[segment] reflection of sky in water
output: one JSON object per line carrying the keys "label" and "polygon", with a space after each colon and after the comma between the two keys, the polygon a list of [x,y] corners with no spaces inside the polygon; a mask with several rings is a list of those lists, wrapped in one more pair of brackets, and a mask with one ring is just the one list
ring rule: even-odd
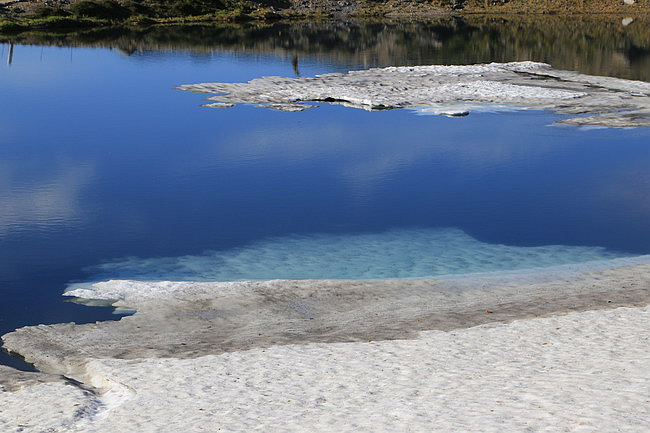
{"label": "reflection of sky in water", "polygon": [[[84,49],[77,50],[18,46],[12,67],[3,67],[1,89],[12,104],[3,106],[2,118],[9,131],[0,137],[3,162],[0,191],[8,206],[2,215],[14,227],[39,223],[73,221],[77,231],[86,231],[79,243],[101,250],[110,245],[103,258],[128,254],[158,256],[220,248],[293,233],[383,231],[397,227],[459,227],[480,240],[517,245],[573,244],[643,252],[649,243],[648,227],[636,217],[647,210],[647,186],[644,178],[649,157],[645,143],[649,132],[544,127],[558,117],[538,112],[472,114],[458,119],[418,116],[403,110],[370,113],[326,105],[303,113],[283,113],[246,107],[218,110],[199,108],[204,97],[171,90],[178,83],[205,81],[237,81],[268,74],[292,75],[290,62],[222,54],[197,62],[193,56],[180,54],[159,55],[152,64],[107,51]],[[328,71],[306,63],[305,73]]]}
{"label": "reflection of sky in water", "polygon": [[[243,81],[260,75],[292,75],[291,61],[218,54],[200,62],[185,54],[160,55],[151,63],[105,50],[48,48],[17,46],[12,66],[0,65],[0,200],[0,289],[4,297],[0,313],[0,331],[5,332],[25,323],[84,320],[78,307],[60,303],[59,292],[70,280],[88,280],[84,268],[121,257],[203,257],[210,264],[203,251],[235,251],[247,245],[280,247],[272,243],[304,236],[315,242],[295,246],[318,256],[321,246],[362,239],[381,243],[385,234],[402,233],[401,248],[411,249],[391,266],[396,273],[408,256],[420,261],[413,249],[418,241],[413,228],[434,234],[438,228],[455,227],[462,233],[459,252],[481,247],[495,252],[492,262],[505,267],[511,254],[500,255],[498,244],[522,247],[549,245],[599,246],[608,249],[562,248],[562,261],[583,260],[615,251],[650,253],[649,130],[583,130],[545,126],[560,118],[545,112],[477,113],[461,118],[416,115],[406,110],[371,112],[327,105],[300,113],[284,113],[244,106],[227,109],[200,108],[204,96],[172,90],[177,84],[207,81]],[[333,67],[306,62],[300,66],[304,75],[332,71]],[[270,268],[283,261],[277,258],[258,262]],[[390,260],[372,250],[368,260]],[[338,259],[333,258],[326,263],[333,274]],[[294,254],[294,266],[305,258]]]}
{"label": "reflection of sky in water", "polygon": [[[44,167],[27,167],[22,164],[13,164],[3,161],[0,166],[0,236],[11,234],[15,231],[28,230],[32,227],[56,228],[58,226],[78,224],[81,217],[80,200],[80,193],[91,177],[92,173],[91,168],[82,164],[63,163]],[[31,175],[26,173],[32,171]]]}

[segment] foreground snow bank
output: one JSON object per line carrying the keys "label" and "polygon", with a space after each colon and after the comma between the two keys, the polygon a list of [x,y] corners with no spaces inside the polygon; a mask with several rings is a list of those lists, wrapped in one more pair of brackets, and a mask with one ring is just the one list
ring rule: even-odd
{"label": "foreground snow bank", "polygon": [[224,283],[109,281],[76,288],[68,294],[88,298],[114,301],[117,306],[137,309],[136,314],[117,321],[78,325],[72,323],[24,327],[2,337],[7,349],[19,353],[49,375],[17,374],[1,370],[0,431],[106,432],[119,431],[247,431],[255,427],[268,431],[632,431],[646,432],[650,426],[650,407],[646,393],[650,383],[650,257],[645,256],[531,271],[472,275],[442,279],[355,281],[327,280],[234,282]]}
{"label": "foreground snow bank", "polygon": [[[549,318],[518,320],[508,324],[492,324],[447,332],[428,330],[415,339],[328,344],[286,345],[186,359],[143,358],[138,360],[88,359],[86,375],[128,384],[135,394],[92,423],[51,425],[59,418],[60,403],[52,399],[52,393],[35,385],[21,393],[2,393],[1,431],[182,432],[249,431],[359,432],[395,431],[431,432],[578,431],[580,432],[646,432],[650,428],[650,405],[646,391],[650,386],[650,310],[647,307],[582,312]],[[38,405],[38,412],[31,412],[32,423],[16,428],[17,420],[29,423],[19,404]]]}

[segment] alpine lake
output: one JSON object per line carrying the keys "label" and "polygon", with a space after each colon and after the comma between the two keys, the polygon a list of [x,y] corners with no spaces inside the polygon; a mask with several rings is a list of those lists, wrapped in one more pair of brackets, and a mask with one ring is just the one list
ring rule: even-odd
{"label": "alpine lake", "polygon": [[[0,335],[26,325],[120,319],[110,306],[91,307],[68,301],[60,295],[70,284],[114,279],[228,281],[254,279],[370,279],[435,277],[441,275],[528,269],[650,254],[650,128],[591,128],[558,124],[566,115],[540,110],[477,110],[458,118],[407,109],[369,111],[323,102],[304,112],[284,112],[245,104],[226,109],[201,107],[209,96],[176,90],[179,85],[209,82],[244,82],[266,76],[296,77],[388,66],[461,65],[530,60],[581,73],[650,82],[650,28],[647,21],[617,16],[569,17],[471,17],[419,22],[331,21],[211,26],[206,25],[115,28],[62,33],[29,32],[0,38],[0,212]],[[29,370],[21,360],[2,353],[0,363]]]}

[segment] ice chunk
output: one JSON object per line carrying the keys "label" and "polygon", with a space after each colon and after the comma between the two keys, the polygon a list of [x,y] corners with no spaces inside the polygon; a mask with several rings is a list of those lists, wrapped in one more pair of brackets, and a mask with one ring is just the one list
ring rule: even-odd
{"label": "ice chunk", "polygon": [[436,106],[439,114],[457,116],[470,111],[459,112],[455,107],[460,103],[475,106],[495,104],[512,108],[550,110],[560,113],[587,115],[561,121],[569,124],[620,127],[650,126],[650,83],[606,77],[591,76],[569,71],[557,70],[546,64],[533,62],[513,62],[482,65],[392,67],[363,70],[298,78],[265,77],[252,80],[247,83],[207,83],[179,86],[181,90],[218,94],[208,99],[227,104],[243,103],[299,111],[299,102],[321,101],[369,110]]}

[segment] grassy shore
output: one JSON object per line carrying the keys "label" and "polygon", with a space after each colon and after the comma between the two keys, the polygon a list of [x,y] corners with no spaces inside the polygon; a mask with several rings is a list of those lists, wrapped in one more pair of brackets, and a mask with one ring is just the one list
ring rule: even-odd
{"label": "grassy shore", "polygon": [[650,0],[627,0],[633,4],[627,4],[622,0],[467,0],[467,4],[463,9],[463,14],[478,13],[533,14],[568,15],[575,14],[617,14],[646,15],[650,14]]}
{"label": "grassy shore", "polygon": [[140,1],[128,0],[123,1],[109,0],[79,0],[68,3],[49,3],[0,0],[0,33],[23,32],[29,30],[38,30],[79,29],[93,27],[124,26],[146,26],[158,24],[229,23],[257,21],[262,22],[284,19],[315,19],[331,17],[332,13],[320,8],[297,8],[275,3],[262,3],[245,0],[144,0]]}
{"label": "grassy shore", "polygon": [[61,29],[77,29],[93,27],[105,27],[118,25],[137,26],[147,26],[157,24],[225,23],[252,21],[264,21],[297,16],[313,18],[317,18],[325,14],[319,14],[317,10],[308,14],[287,13],[280,15],[271,8],[246,2],[242,2],[218,9],[213,9],[196,7],[187,9],[187,13],[183,13],[170,2],[170,9],[164,9],[161,3],[158,8],[141,3],[119,3],[112,0],[95,1],[91,0],[81,0],[74,3],[68,8],[60,8],[48,6],[33,7],[29,10],[17,12],[5,8],[4,15],[0,19],[0,32],[22,32],[27,30],[44,29],[50,30]]}
{"label": "grassy shore", "polygon": [[157,24],[218,23],[304,19],[320,19],[332,17],[399,18],[423,18],[456,14],[596,14],[607,13],[612,14],[645,15],[650,14],[650,0],[634,0],[635,4],[626,4],[622,1],[590,0],[571,1],[567,0],[435,0],[429,1],[407,0],[348,0],[344,1],[324,0],[101,0],[79,0],[68,2],[61,0],[45,1],[0,0],[0,33],[16,33],[37,29],[75,29],[118,25],[141,26]]}

